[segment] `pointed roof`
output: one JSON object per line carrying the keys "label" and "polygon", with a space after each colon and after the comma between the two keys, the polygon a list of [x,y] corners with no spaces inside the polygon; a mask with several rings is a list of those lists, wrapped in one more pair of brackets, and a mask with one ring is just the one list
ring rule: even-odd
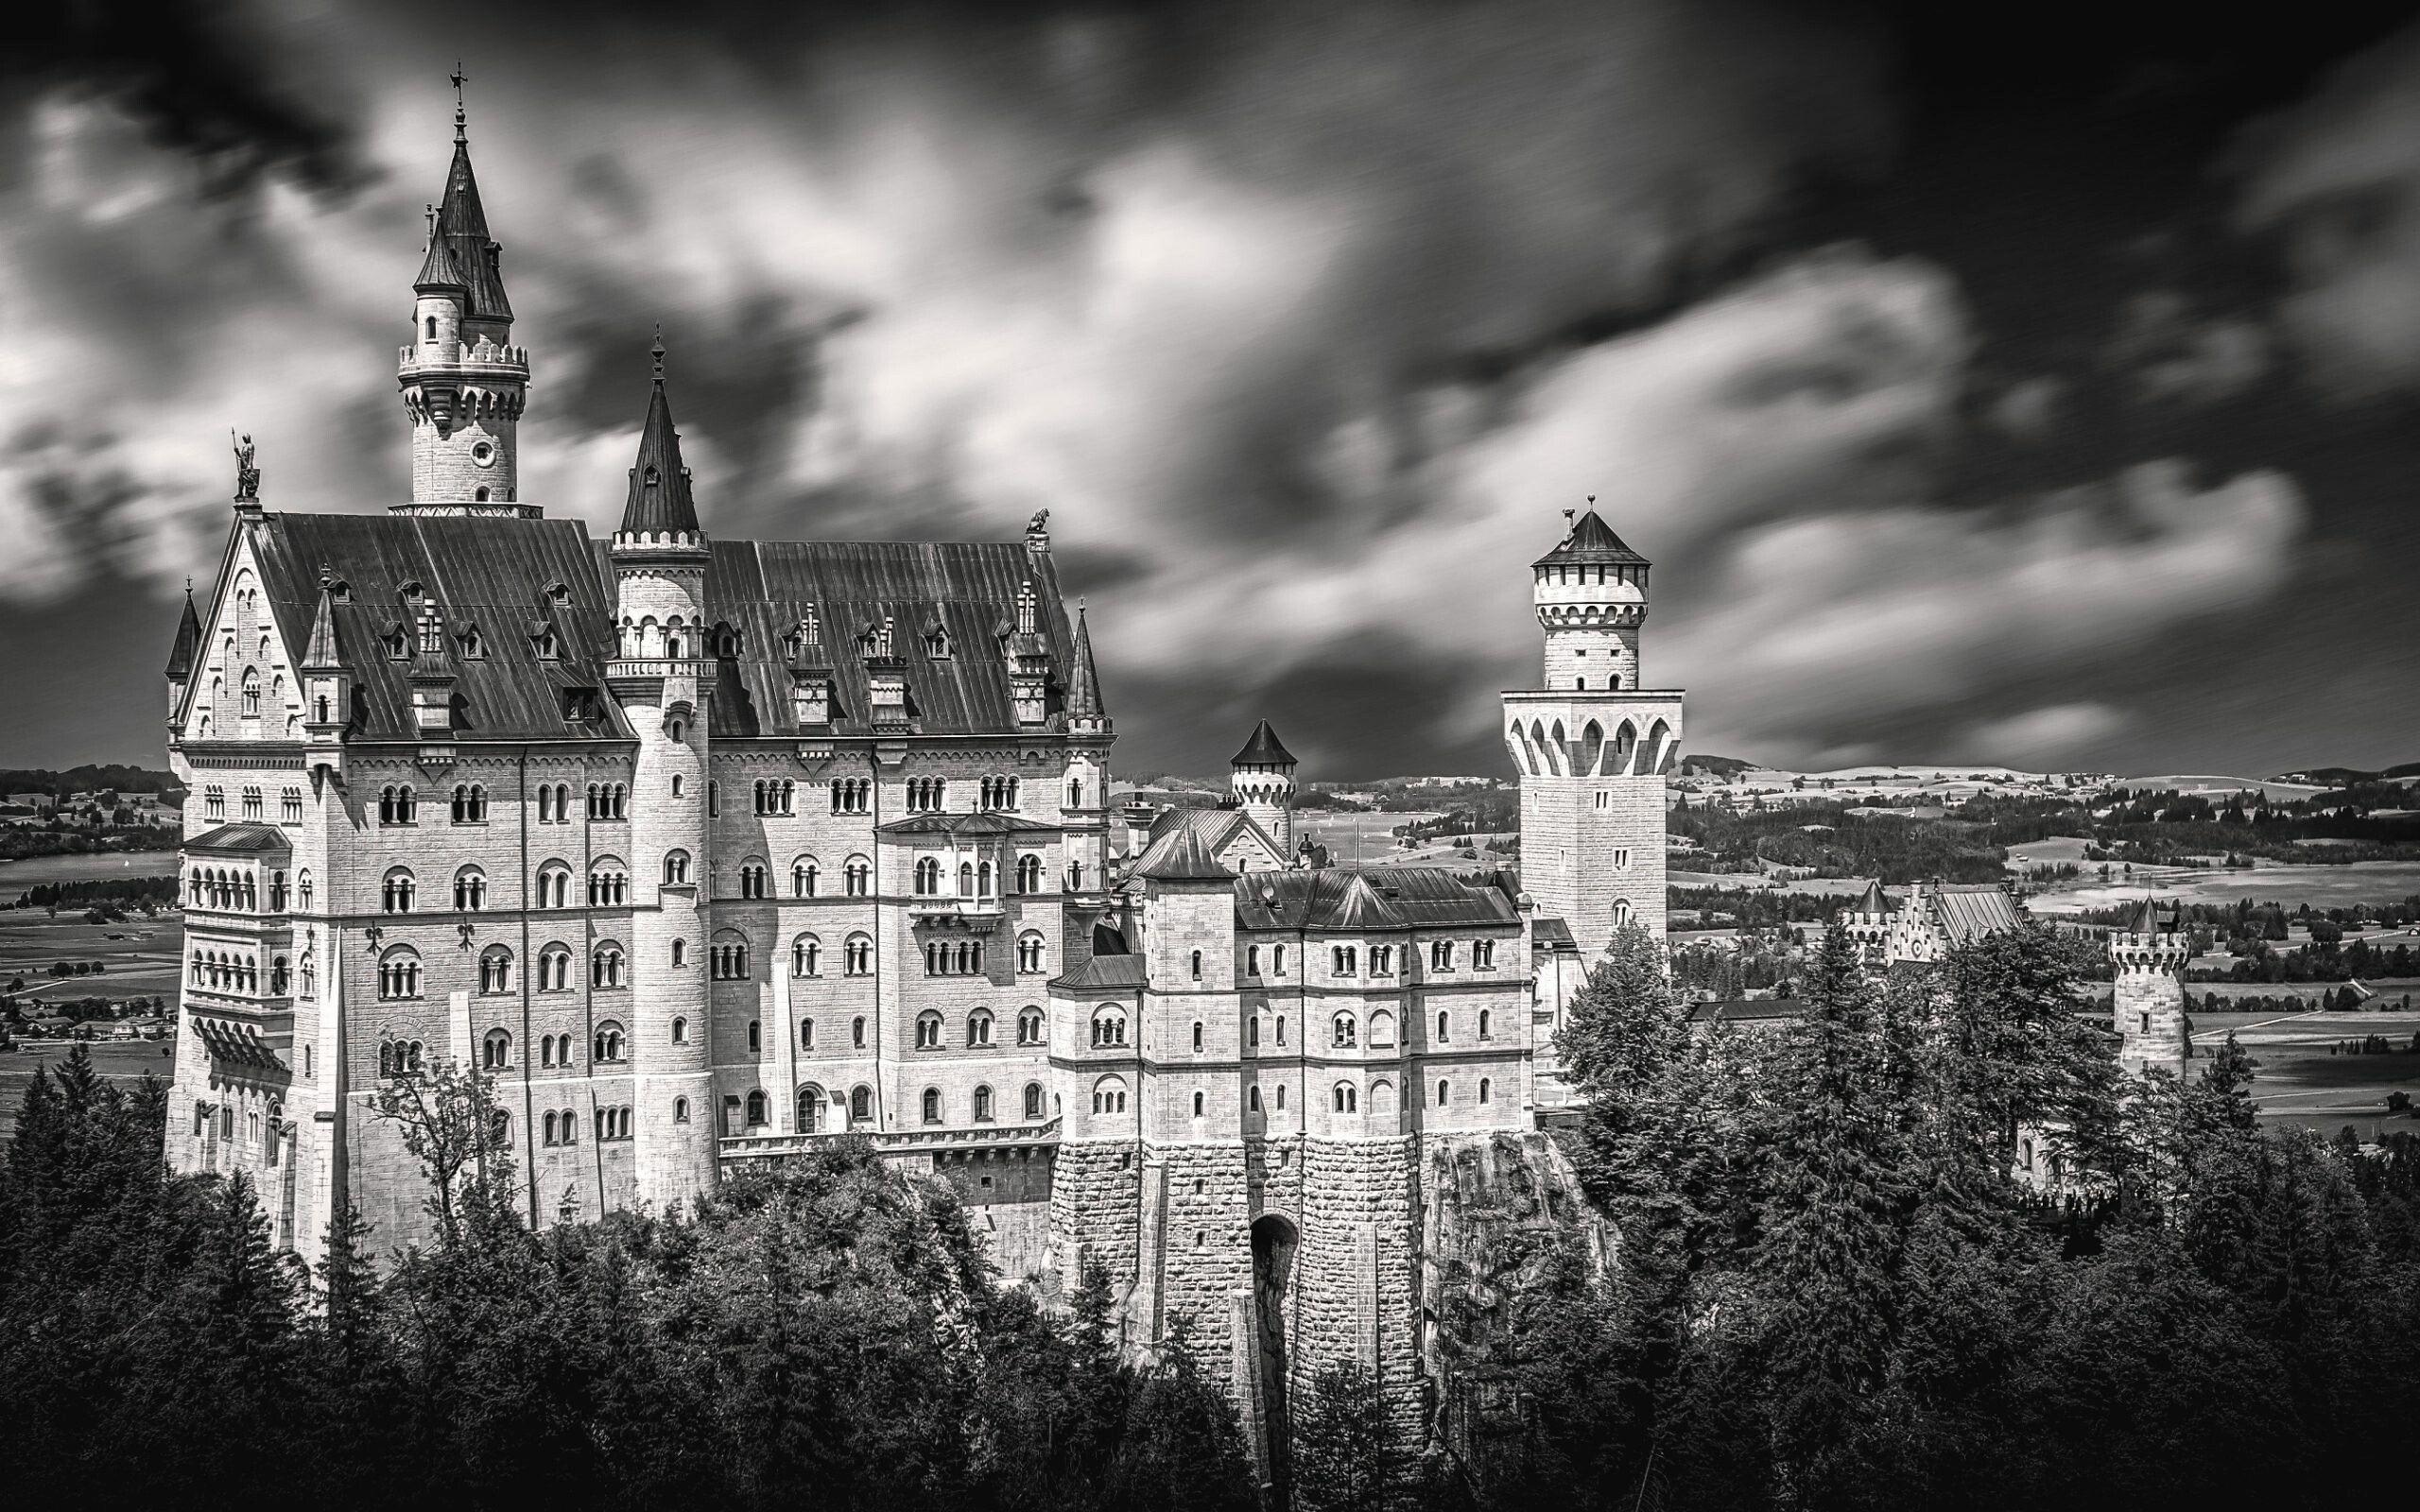
{"label": "pointed roof", "polygon": [[2151,897],[2146,895],[2135,909],[2125,929],[2129,933],[2139,935],[2153,935],[2161,932],[2164,927],[2165,913]]}
{"label": "pointed roof", "polygon": [[1864,915],[1880,915],[1890,912],[1888,902],[1878,879],[1871,880],[1853,911]]}
{"label": "pointed roof", "polygon": [[1624,543],[1592,507],[1582,514],[1563,541],[1532,566],[1572,563],[1648,565],[1647,559]]}
{"label": "pointed roof", "polygon": [[1184,825],[1154,843],[1139,860],[1131,876],[1164,881],[1232,881],[1236,874],[1215,858],[1198,828]]}
{"label": "pointed roof", "polygon": [[469,284],[456,256],[451,240],[446,233],[443,213],[440,212],[432,220],[424,261],[413,284],[417,290],[446,289],[469,290]]}
{"label": "pointed roof", "polygon": [[169,679],[181,682],[189,680],[199,656],[201,629],[191,588],[188,582],[183,608],[165,675]]}
{"label": "pointed roof", "polygon": [[1400,923],[1395,913],[1379,895],[1367,876],[1357,870],[1352,875],[1328,921],[1332,927],[1347,929],[1388,928]]}
{"label": "pointed roof", "polygon": [[1099,691],[1097,670],[1084,609],[1080,603],[1075,630],[1073,654],[1065,703],[1065,713],[1071,716],[1105,717],[1105,711]]}
{"label": "pointed roof", "polygon": [[625,513],[619,528],[622,533],[697,535],[700,530],[693,502],[689,473],[682,459],[679,438],[666,397],[663,365],[665,349],[659,336],[652,349],[655,363],[652,390],[634,467],[631,471]]}
{"label": "pointed roof", "polygon": [[1297,765],[1296,760],[1282,744],[1269,720],[1262,718],[1246,744],[1231,760],[1231,765]]}
{"label": "pointed roof", "polygon": [[305,669],[337,668],[343,664],[336,625],[332,575],[323,566],[319,596],[306,653],[301,664]]}
{"label": "pointed roof", "polygon": [[468,149],[458,120],[458,136],[437,222],[455,266],[463,276],[461,283],[471,292],[470,315],[476,318],[508,322],[513,318],[500,275],[500,246],[491,238]]}

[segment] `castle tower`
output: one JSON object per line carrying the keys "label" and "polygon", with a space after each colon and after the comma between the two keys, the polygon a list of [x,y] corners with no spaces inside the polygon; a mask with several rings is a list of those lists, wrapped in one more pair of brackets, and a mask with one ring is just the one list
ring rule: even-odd
{"label": "castle tower", "polygon": [[1838,916],[1838,921],[1859,950],[1861,959],[1868,968],[1878,970],[1887,964],[1892,910],[1877,878],[1870,882],[1858,902]]}
{"label": "castle tower", "polygon": [[1648,564],[1590,509],[1552,551],[1533,564],[1533,597],[1544,638],[1544,687],[1503,694],[1507,742],[1521,782],[1522,884],[1537,903],[1538,923],[1561,919],[1584,957],[1595,955],[1621,924],[1636,922],[1661,939],[1665,927],[1665,775],[1676,762],[1682,734],[1682,692],[1646,690],[1638,640],[1648,606]]}
{"label": "castle tower", "polygon": [[2113,1001],[2114,1025],[2120,1038],[2119,1064],[2125,1073],[2137,1075],[2154,1067],[2182,1078],[2191,1056],[2182,973],[2191,952],[2189,936],[2179,931],[2176,912],[2161,908],[2146,896],[2126,926],[2108,936],[2108,948],[2116,971]]}
{"label": "castle tower", "polygon": [[464,112],[457,103],[455,150],[442,199],[431,210],[425,257],[415,282],[411,341],[399,353],[398,384],[413,430],[411,503],[395,508],[409,513],[536,513],[517,507],[517,422],[523,411],[529,372],[526,349],[509,344],[512,314],[501,279],[499,244],[491,239],[468,152]]}
{"label": "castle tower", "polygon": [[1270,837],[1282,855],[1292,851],[1291,805],[1296,788],[1297,760],[1287,750],[1267,719],[1261,719],[1245,746],[1231,760],[1231,793],[1240,807]]}
{"label": "castle tower", "polygon": [[168,662],[164,670],[169,686],[168,724],[173,732],[184,702],[186,690],[200,658],[202,632],[189,579],[183,610]]}
{"label": "castle tower", "polygon": [[631,948],[632,1022],[629,1034],[638,1194],[659,1208],[709,1188],[715,1179],[720,1110],[714,1104],[710,1067],[708,881],[712,868],[706,809],[712,665],[702,621],[710,547],[697,517],[665,386],[661,339],[655,343],[653,386],[635,466],[631,470],[625,514],[608,548],[615,581],[618,648],[606,676],[638,743],[631,787],[628,867],[633,886]]}
{"label": "castle tower", "polygon": [[1107,752],[1114,738],[1114,724],[1104,709],[1085,611],[1080,602],[1063,705],[1064,728],[1069,737],[1066,765],[1063,774],[1061,816],[1069,868],[1067,891],[1106,903],[1110,780]]}

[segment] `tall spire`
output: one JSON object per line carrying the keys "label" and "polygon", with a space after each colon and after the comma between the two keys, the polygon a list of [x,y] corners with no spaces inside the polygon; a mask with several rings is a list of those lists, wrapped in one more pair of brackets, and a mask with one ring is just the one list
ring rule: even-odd
{"label": "tall spire", "polygon": [[340,668],[343,662],[334,617],[334,578],[330,570],[323,565],[318,600],[306,652],[300,666],[305,671]]}
{"label": "tall spire", "polygon": [[700,530],[693,501],[689,472],[682,461],[679,438],[669,407],[664,374],[664,347],[659,331],[651,351],[654,366],[650,399],[634,467],[630,472],[629,490],[620,531],[627,534],[667,534],[695,535]]}
{"label": "tall spire", "polygon": [[1071,717],[1104,719],[1106,715],[1099,691],[1096,665],[1084,608],[1080,604],[1076,627],[1074,651],[1064,712]]}
{"label": "tall spire", "polygon": [[189,680],[199,656],[201,629],[190,582],[188,578],[183,608],[165,675],[171,681],[182,683]]}
{"label": "tall spire", "polygon": [[453,77],[458,92],[455,147],[436,223],[472,296],[466,318],[508,324],[513,318],[500,273],[500,246],[491,238],[469,153],[465,113],[458,92],[465,77],[458,68]]}

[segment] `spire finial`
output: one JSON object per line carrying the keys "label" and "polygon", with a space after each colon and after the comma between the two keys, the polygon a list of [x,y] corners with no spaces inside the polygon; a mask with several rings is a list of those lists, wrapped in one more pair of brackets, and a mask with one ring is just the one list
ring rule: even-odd
{"label": "spire finial", "polygon": [[662,340],[662,328],[659,320],[655,325],[651,352],[653,364],[653,382],[660,387],[665,381],[664,359],[667,352]]}
{"label": "spire finial", "polygon": [[455,113],[455,126],[458,142],[466,141],[466,112],[463,96],[463,88],[469,77],[464,73],[461,60],[458,58],[457,67],[449,77],[457,95],[457,106]]}

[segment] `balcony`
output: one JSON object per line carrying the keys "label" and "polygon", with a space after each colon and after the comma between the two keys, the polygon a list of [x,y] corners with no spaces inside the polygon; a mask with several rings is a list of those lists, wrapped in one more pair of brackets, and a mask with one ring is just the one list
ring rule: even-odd
{"label": "balcony", "polygon": [[913,923],[929,926],[989,930],[1004,919],[1006,912],[1002,899],[996,896],[981,897],[946,896],[942,897],[910,897],[907,906]]}
{"label": "balcony", "polygon": [[781,1160],[807,1154],[817,1147],[850,1139],[868,1139],[882,1155],[925,1154],[938,1158],[993,1150],[1054,1150],[1060,1141],[1061,1120],[965,1127],[929,1127],[908,1130],[853,1130],[808,1134],[762,1133],[721,1137],[717,1142],[719,1159],[725,1162]]}

